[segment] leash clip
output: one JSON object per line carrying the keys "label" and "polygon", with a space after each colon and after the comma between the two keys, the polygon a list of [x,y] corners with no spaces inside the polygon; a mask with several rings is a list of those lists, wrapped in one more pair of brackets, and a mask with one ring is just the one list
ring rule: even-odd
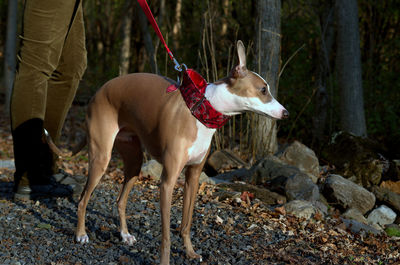
{"label": "leash clip", "polygon": [[169,54],[171,58],[172,59],[174,64],[175,64],[174,69],[179,72],[182,72],[182,70],[185,70],[186,72],[187,68],[186,64],[180,64],[175,58],[171,52],[169,52]]}

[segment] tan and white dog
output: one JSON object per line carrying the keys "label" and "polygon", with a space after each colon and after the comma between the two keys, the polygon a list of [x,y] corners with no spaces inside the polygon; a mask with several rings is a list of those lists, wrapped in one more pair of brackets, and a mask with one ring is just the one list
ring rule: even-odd
{"label": "tan and white dog", "polygon": [[[179,92],[166,93],[166,88],[172,84],[165,78],[157,75],[145,73],[135,73],[113,79],[105,84],[96,94],[89,105],[86,119],[87,123],[87,141],[89,149],[89,170],[88,179],[78,204],[78,221],[76,233],[76,241],[86,244],[89,240],[85,230],[85,218],[87,206],[90,196],[104,174],[110,160],[113,146],[119,151],[123,159],[125,180],[118,199],[118,208],[121,228],[120,233],[123,241],[130,245],[135,244],[136,238],[128,232],[125,212],[128,195],[135,181],[135,176],[139,176],[143,159],[142,146],[163,165],[160,189],[160,201],[162,228],[161,264],[169,264],[170,248],[170,212],[173,189],[182,170],[186,167],[181,229],[181,233],[187,256],[191,258],[202,258],[194,251],[190,237],[190,230],[194,205],[198,188],[199,177],[209,151],[211,141],[216,129],[207,128],[192,115]],[[267,82],[257,74],[246,69],[245,47],[239,40],[237,45],[239,64],[233,69],[228,77],[207,86],[205,96],[216,110],[226,115],[235,115],[248,110],[277,119],[288,118],[288,112],[271,94]]]}

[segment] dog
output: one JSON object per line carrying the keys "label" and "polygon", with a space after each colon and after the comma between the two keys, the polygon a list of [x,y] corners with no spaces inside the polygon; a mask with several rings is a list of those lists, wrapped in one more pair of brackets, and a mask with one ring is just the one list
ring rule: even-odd
{"label": "dog", "polygon": [[[79,201],[77,213],[78,219],[76,233],[77,242],[88,243],[89,239],[85,230],[85,218],[87,205],[92,193],[104,174],[110,160],[113,146],[118,150],[124,163],[124,182],[117,200],[120,223],[120,232],[123,242],[132,245],[136,242],[135,237],[129,233],[126,221],[126,205],[129,193],[135,183],[135,177],[139,176],[143,159],[142,146],[163,166],[160,188],[160,200],[162,231],[160,264],[169,264],[170,256],[170,214],[173,189],[182,170],[186,167],[181,229],[181,234],[186,253],[189,258],[202,258],[193,248],[190,237],[193,210],[198,189],[199,177],[210,149],[210,144],[216,129],[207,127],[193,116],[180,92],[167,93],[166,89],[171,85],[171,81],[161,76],[147,73],[134,73],[112,79],[102,86],[91,100],[86,117],[89,161],[88,179]],[[289,113],[271,94],[269,85],[262,77],[246,68],[245,48],[242,42],[237,41],[237,51],[239,62],[227,77],[206,86],[205,97],[214,109],[226,116],[230,116],[250,111],[276,119],[288,118]]]}

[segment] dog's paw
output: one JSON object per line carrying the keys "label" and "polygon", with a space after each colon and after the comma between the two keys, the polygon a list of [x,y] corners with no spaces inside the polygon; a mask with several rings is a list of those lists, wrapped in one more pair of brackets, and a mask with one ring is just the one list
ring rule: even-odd
{"label": "dog's paw", "polygon": [[136,238],[132,235],[128,233],[121,232],[122,242],[125,243],[130,246],[135,245],[133,244],[137,242]]}
{"label": "dog's paw", "polygon": [[89,242],[89,238],[86,234],[82,236],[76,236],[76,241],[79,243],[84,244]]}

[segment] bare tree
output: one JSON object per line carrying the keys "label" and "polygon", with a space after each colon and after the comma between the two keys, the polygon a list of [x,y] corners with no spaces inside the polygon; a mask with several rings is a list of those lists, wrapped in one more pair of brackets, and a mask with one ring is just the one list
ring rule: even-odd
{"label": "bare tree", "polygon": [[131,32],[133,8],[130,0],[126,0],[125,2],[125,6],[126,14],[125,13],[122,29],[122,41],[120,59],[120,75],[124,75],[128,74],[130,65],[130,59],[131,51],[130,53],[131,39]]}
{"label": "bare tree", "polygon": [[346,131],[358,136],[367,136],[364,108],[364,101],[362,81],[361,68],[360,41],[359,32],[357,0],[336,0],[335,8],[337,19],[337,54],[336,61],[338,85],[340,89],[340,114],[342,130]]}
{"label": "bare tree", "polygon": [[334,41],[334,4],[332,0],[327,1],[323,0],[319,0],[317,3],[318,8],[317,12],[319,16],[320,36],[317,71],[315,84],[316,86],[316,92],[314,100],[315,102],[315,114],[313,118],[313,134],[312,147],[318,151],[322,144],[327,122],[329,105],[330,102],[328,88],[328,78],[331,72],[330,61],[329,59],[331,54]]}
{"label": "bare tree", "polygon": [[9,113],[9,107],[14,78],[15,74],[16,66],[16,45],[17,27],[18,5],[18,0],[9,0],[8,3],[7,31],[6,36],[5,54],[4,67],[4,76],[6,100],[5,109],[5,113]]}
{"label": "bare tree", "polygon": [[[278,87],[278,76],[280,69],[280,55],[281,33],[281,0],[257,0],[256,5],[257,18],[256,23],[256,27],[257,31],[255,45],[256,43],[256,49],[257,71],[268,83],[274,97],[277,97]],[[277,134],[275,121],[267,117],[256,115],[256,126],[253,139],[257,142],[253,144],[258,146],[254,150],[257,158],[269,153],[275,153],[277,150]]]}
{"label": "bare tree", "polygon": [[151,36],[149,31],[148,22],[146,15],[145,15],[140,7],[138,8],[137,9],[137,15],[139,19],[140,28],[141,30],[144,42],[145,48],[149,57],[150,64],[151,70],[154,73],[158,73],[158,69],[156,64],[155,55],[155,51]]}

